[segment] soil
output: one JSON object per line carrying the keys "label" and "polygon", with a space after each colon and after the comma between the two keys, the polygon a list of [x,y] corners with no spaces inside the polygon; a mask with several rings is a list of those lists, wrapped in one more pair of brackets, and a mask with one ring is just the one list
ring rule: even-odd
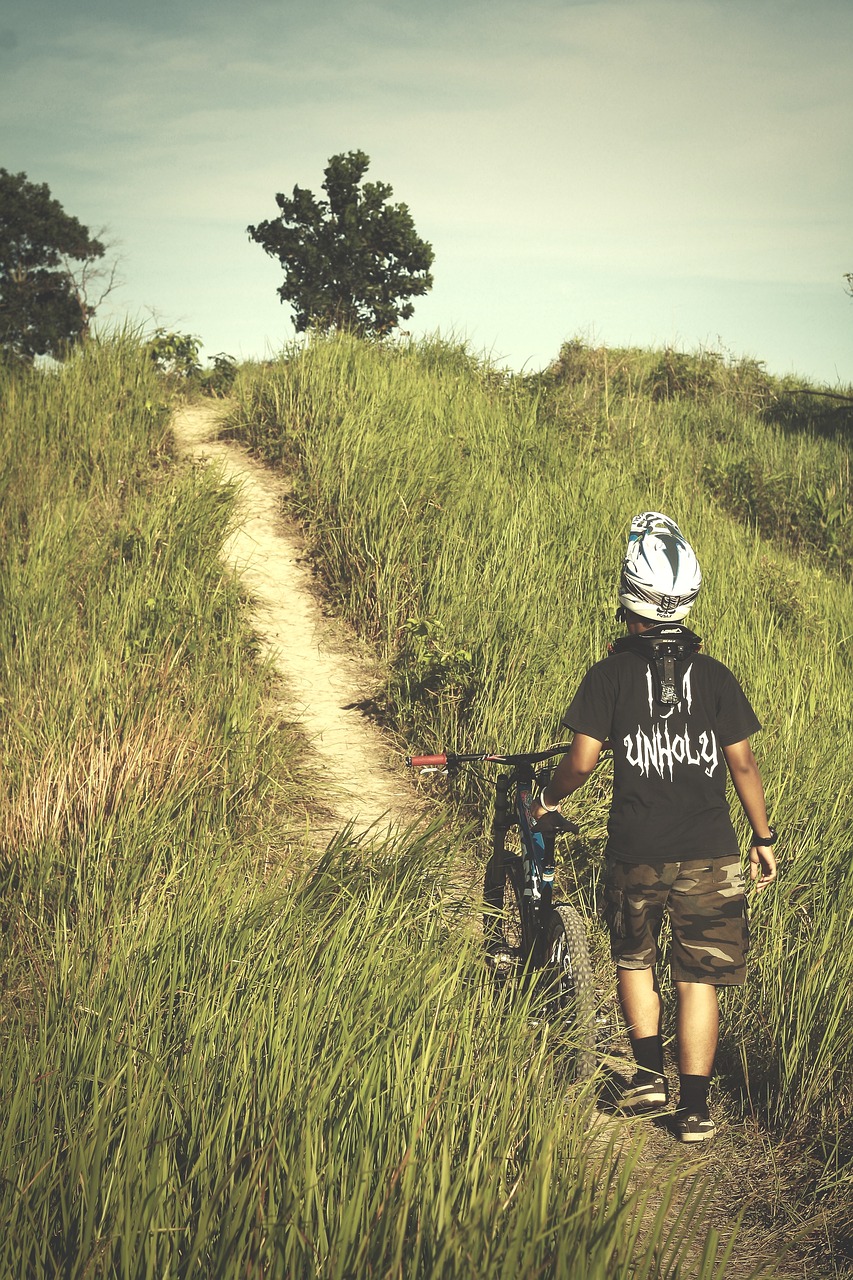
{"label": "soil", "polygon": [[375,694],[380,678],[369,654],[340,620],[325,612],[306,557],[305,546],[298,525],[285,513],[286,480],[251,457],[241,446],[217,439],[223,410],[217,403],[187,404],[176,411],[172,424],[178,451],[200,462],[218,466],[224,482],[238,486],[238,523],[226,544],[225,555],[240,577],[252,601],[253,626],[262,648],[281,678],[286,698],[280,709],[286,718],[297,721],[313,755],[308,767],[315,779],[306,807],[310,844],[320,846],[347,824],[358,834],[386,835],[391,828],[410,825],[420,811],[417,796],[405,773],[399,750],[358,708]]}

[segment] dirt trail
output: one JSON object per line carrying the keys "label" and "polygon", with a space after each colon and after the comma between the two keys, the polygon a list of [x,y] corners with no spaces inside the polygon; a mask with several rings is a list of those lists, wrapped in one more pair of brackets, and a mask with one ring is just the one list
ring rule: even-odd
{"label": "dirt trail", "polygon": [[[310,818],[309,842],[321,848],[334,833],[350,822],[358,833],[372,831],[378,836],[417,820],[421,807],[414,789],[379,730],[361,714],[356,705],[373,694],[378,681],[367,652],[359,650],[351,632],[321,609],[298,527],[283,514],[282,496],[287,492],[285,480],[251,458],[242,447],[215,439],[222,410],[214,404],[187,405],[176,412],[172,424],[179,450],[197,460],[217,465],[226,481],[239,484],[241,522],[225,546],[226,555],[240,575],[254,602],[254,627],[281,674],[288,692],[281,712],[290,719],[296,718],[316,754],[314,796],[327,809],[324,815]],[[707,1151],[678,1150],[664,1129],[647,1127],[647,1144],[630,1184],[651,1186],[676,1163],[685,1174],[685,1191],[692,1175],[700,1171],[709,1179],[704,1214],[726,1236],[744,1199],[759,1196],[762,1184],[774,1185],[772,1154],[756,1141],[758,1135],[738,1134],[734,1126]],[[760,1228],[746,1229],[724,1274],[733,1279],[750,1274],[760,1259],[773,1256],[777,1249]],[[629,1148],[633,1126],[600,1115],[589,1135],[590,1145],[606,1147],[623,1134]],[[658,1200],[653,1193],[647,1216],[651,1223]],[[772,1273],[780,1278],[798,1274],[781,1267]],[[614,1069],[630,1074],[629,1066],[614,1060]],[[695,1259],[685,1259],[685,1275],[690,1274]],[[676,1196],[674,1212],[683,1200],[684,1191]]]}
{"label": "dirt trail", "polygon": [[239,485],[240,524],[226,543],[225,553],[247,587],[254,605],[254,626],[263,646],[280,672],[288,690],[286,715],[296,719],[318,758],[317,780],[322,789],[311,797],[328,811],[309,823],[312,842],[322,843],[349,822],[358,834],[370,830],[380,837],[398,825],[409,825],[417,815],[417,797],[380,732],[355,705],[372,695],[377,684],[366,653],[359,652],[354,638],[339,621],[323,613],[306,559],[300,531],[283,513],[282,498],[287,490],[282,479],[249,456],[240,446],[215,439],[222,409],[211,403],[184,406],[175,412],[172,427],[179,450],[195,459],[218,465],[225,480]]}

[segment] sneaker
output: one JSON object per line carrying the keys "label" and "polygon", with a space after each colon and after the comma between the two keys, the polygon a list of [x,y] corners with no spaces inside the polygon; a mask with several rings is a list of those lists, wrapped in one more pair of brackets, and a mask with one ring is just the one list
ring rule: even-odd
{"label": "sneaker", "polygon": [[696,1143],[706,1141],[714,1138],[716,1131],[716,1125],[709,1115],[703,1115],[694,1112],[688,1113],[677,1111],[674,1118],[674,1128],[677,1139],[683,1142]]}
{"label": "sneaker", "polygon": [[616,1105],[618,1110],[627,1113],[665,1106],[668,1102],[669,1092],[667,1079],[662,1075],[652,1075],[645,1071],[638,1071],[629,1085],[626,1086],[617,1100]]}

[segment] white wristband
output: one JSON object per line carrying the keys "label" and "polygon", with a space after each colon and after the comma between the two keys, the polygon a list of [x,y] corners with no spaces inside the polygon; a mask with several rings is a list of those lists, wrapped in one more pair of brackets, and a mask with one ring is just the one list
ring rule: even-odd
{"label": "white wristband", "polygon": [[544,797],[546,788],[541,788],[538,799],[539,804],[548,812],[555,812],[559,810],[560,802],[554,805],[550,805],[546,802]]}

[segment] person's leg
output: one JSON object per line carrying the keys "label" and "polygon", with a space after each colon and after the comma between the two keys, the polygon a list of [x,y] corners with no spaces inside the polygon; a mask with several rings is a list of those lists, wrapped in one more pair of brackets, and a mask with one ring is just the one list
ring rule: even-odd
{"label": "person's leg", "polygon": [[623,1093],[619,1106],[629,1109],[664,1106],[668,1099],[668,1088],[663,1069],[663,1050],[661,1034],[661,1002],[656,972],[657,940],[672,878],[677,872],[677,865],[671,868],[627,864],[608,859],[605,876],[605,915],[611,932],[611,953],[617,965],[617,989],[636,1065],[635,1076]]}
{"label": "person's leg", "polygon": [[677,998],[677,1031],[680,1095],[675,1119],[677,1136],[686,1141],[700,1141],[713,1136],[715,1127],[708,1110],[708,1091],[718,1043],[719,1019],[717,985],[743,981],[747,936],[743,907],[743,880],[739,859],[718,859],[709,863],[683,862],[668,905],[673,931],[673,974]]}
{"label": "person's leg", "polygon": [[668,1086],[663,1069],[663,1046],[661,1032],[661,1002],[655,968],[633,969],[617,967],[617,990],[630,1041],[636,1068],[632,1081],[622,1092],[620,1108],[630,1111],[665,1105],[668,1100]]}
{"label": "person's leg", "polygon": [[[679,1099],[676,1115],[676,1123],[679,1136],[686,1140],[697,1141],[713,1135],[714,1129],[708,1106],[708,1095],[718,1040],[719,1012],[716,987],[706,983],[676,981],[677,999],[677,1032],[679,1079]],[[687,1117],[695,1117],[695,1121],[688,1121]]]}
{"label": "person's leg", "polygon": [[661,1020],[661,1002],[655,968],[631,969],[617,967],[617,989],[625,1021],[632,1038],[640,1038],[659,1035]]}
{"label": "person's leg", "polygon": [[639,1068],[663,1075],[663,1055],[661,1031],[661,1001],[655,968],[629,969],[617,967],[617,990],[622,1011],[634,1055]]}
{"label": "person's leg", "polygon": [[711,1076],[717,1047],[719,1026],[719,1012],[716,986],[701,982],[676,981],[677,1009],[677,1035],[679,1072],[683,1075]]}

